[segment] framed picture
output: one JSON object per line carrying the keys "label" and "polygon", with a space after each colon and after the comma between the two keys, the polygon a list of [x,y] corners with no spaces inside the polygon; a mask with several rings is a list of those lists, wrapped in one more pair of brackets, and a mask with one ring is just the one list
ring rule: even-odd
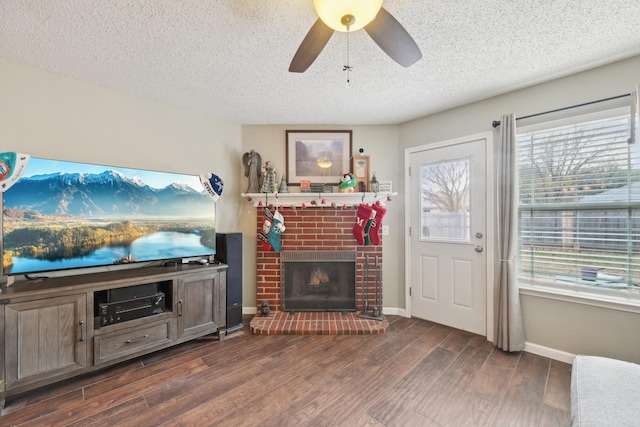
{"label": "framed picture", "polygon": [[392,191],[392,181],[380,181],[379,184],[379,192],[387,192],[391,193]]}
{"label": "framed picture", "polygon": [[353,173],[356,179],[356,183],[355,192],[364,192],[368,191],[369,186],[370,168],[370,155],[353,155]]}
{"label": "framed picture", "polygon": [[287,184],[292,185],[300,185],[301,181],[306,181],[334,185],[338,185],[343,174],[350,172],[350,161],[352,145],[352,131],[318,131],[310,130],[302,131],[286,130],[286,156],[287,164],[286,168]]}

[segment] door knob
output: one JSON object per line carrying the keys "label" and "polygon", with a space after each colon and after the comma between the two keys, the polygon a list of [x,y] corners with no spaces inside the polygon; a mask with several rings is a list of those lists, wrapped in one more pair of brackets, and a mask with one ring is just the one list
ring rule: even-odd
{"label": "door knob", "polygon": [[474,250],[479,253],[483,252],[483,247],[481,245],[477,245]]}

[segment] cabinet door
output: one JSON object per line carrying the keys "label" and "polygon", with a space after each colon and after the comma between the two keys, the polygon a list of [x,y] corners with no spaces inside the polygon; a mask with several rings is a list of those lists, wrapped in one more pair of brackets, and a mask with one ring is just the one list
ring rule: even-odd
{"label": "cabinet door", "polygon": [[86,324],[86,293],[21,303],[8,304],[5,308],[5,336],[6,390],[72,372],[87,367]]}
{"label": "cabinet door", "polygon": [[226,300],[225,290],[223,286],[224,273],[212,272],[205,275],[200,275],[178,279],[178,300],[177,304],[178,316],[178,334],[180,338],[192,335],[204,335],[215,332],[223,326]]}

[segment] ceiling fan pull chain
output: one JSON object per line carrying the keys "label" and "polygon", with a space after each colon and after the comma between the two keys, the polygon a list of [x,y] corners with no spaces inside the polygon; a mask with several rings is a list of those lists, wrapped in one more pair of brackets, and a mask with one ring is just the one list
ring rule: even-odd
{"label": "ceiling fan pull chain", "polygon": [[347,71],[347,82],[346,87],[350,89],[350,72],[352,68],[350,65],[349,60],[350,53],[349,34],[349,25],[347,25],[347,30],[346,34],[347,40],[346,61],[346,65],[343,67],[343,71]]}

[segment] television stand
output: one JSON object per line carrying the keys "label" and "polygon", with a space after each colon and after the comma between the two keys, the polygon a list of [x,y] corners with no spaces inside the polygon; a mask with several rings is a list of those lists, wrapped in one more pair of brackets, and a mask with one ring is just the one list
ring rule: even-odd
{"label": "television stand", "polygon": [[[4,350],[0,352],[0,409],[7,398],[46,385],[100,369],[123,361],[214,333],[216,339],[223,339],[226,308],[226,265],[217,263],[209,265],[180,265],[168,267],[140,268],[22,282],[0,288],[0,345]],[[108,310],[106,315],[100,309]]]}

